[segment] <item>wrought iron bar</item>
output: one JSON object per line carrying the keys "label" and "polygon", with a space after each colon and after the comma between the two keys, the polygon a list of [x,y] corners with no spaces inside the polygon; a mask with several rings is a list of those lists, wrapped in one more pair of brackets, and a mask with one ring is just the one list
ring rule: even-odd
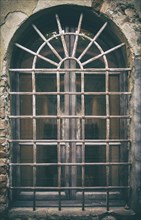
{"label": "wrought iron bar", "polygon": [[62,28],[59,17],[60,16],[56,15],[56,19],[58,27],[59,33],[60,34],[63,47],[64,51],[66,57],[70,57],[69,56],[66,43],[64,36],[64,30]]}
{"label": "wrought iron bar", "polygon": [[34,95],[32,94],[39,95],[100,95],[98,96],[103,95],[108,95],[106,94],[111,95],[130,95],[133,93],[129,92],[9,92],[10,95]]}
{"label": "wrought iron bar", "polygon": [[45,43],[46,41],[46,43],[49,47],[51,50],[56,56],[59,60],[62,60],[62,58],[56,50],[44,36],[40,31],[35,25],[32,25],[35,30],[43,40]]}
{"label": "wrought iron bar", "polygon": [[101,57],[108,54],[109,53],[110,53],[115,50],[125,45],[125,43],[123,43],[121,44],[116,46],[102,53],[101,53],[98,55],[92,58],[91,58],[88,60],[82,63],[83,67],[84,66],[89,63],[95,60],[96,60]]}
{"label": "wrought iron bar", "polygon": [[108,186],[96,187],[98,186],[92,187],[36,187],[38,186],[34,187],[29,187],[31,186],[25,187],[19,187],[15,186],[15,187],[10,186],[9,188],[12,189],[21,189],[26,190],[24,189],[31,190],[29,189],[34,190],[34,189],[39,190],[58,190],[56,191],[61,190],[84,190],[82,189],[89,190],[103,190],[101,191],[106,190],[113,190],[120,189],[118,190],[123,189],[129,189],[132,187],[130,186],[110,186],[106,187]]}
{"label": "wrought iron bar", "polygon": [[96,73],[102,72],[103,75],[105,71],[105,75],[108,70],[110,75],[110,72],[120,72],[118,73],[124,72],[124,73],[128,71],[131,71],[131,68],[87,68],[83,69],[77,68],[55,68],[57,69],[49,68],[41,68],[43,69],[37,68],[10,68],[9,71],[14,72],[32,73],[32,71],[35,71],[35,73],[47,73],[45,74],[60,72],[60,73],[71,72],[82,73],[80,72],[90,73],[92,72],[94,74],[93,72],[98,72]]}
{"label": "wrought iron bar", "polygon": [[77,46],[79,34],[81,27],[83,16],[83,14],[81,14],[79,20],[78,27],[76,33],[77,34],[75,40],[73,49],[72,53],[72,57],[76,56],[75,55]]}
{"label": "wrought iron bar", "polygon": [[[110,140],[104,139],[85,139],[86,142],[89,143],[108,143],[106,142],[110,143],[111,141],[111,144],[115,142],[131,142],[131,139],[108,139]],[[72,142],[70,141],[78,143],[80,142],[81,144],[83,141],[83,140],[75,139],[69,140],[71,139],[62,139],[58,140],[50,139],[46,140],[48,139],[36,139],[38,140],[34,140],[35,141],[39,143],[43,143],[41,142],[46,143],[63,142],[61,143],[66,142]],[[28,142],[33,143],[33,140],[33,139],[9,139],[8,142],[21,142],[19,143],[24,142],[22,143]]]}
{"label": "wrought iron bar", "polygon": [[[50,59],[43,56],[25,47],[17,43],[15,45],[25,51],[33,55],[38,57],[47,62],[54,65],[54,66],[58,66],[58,64]],[[32,71],[34,71],[33,69]]]}
{"label": "wrought iron bar", "polygon": [[106,22],[97,33],[94,38],[93,38],[85,49],[82,53],[78,58],[79,61],[86,53],[90,47],[91,47],[94,42],[94,40],[95,42],[99,35],[100,35],[107,25],[107,22]]}
{"label": "wrought iron bar", "polygon": [[59,115],[61,116],[53,115],[38,115],[34,116],[30,115],[12,115],[8,117],[11,119],[20,119],[18,118],[24,119],[29,118],[33,119],[48,118],[57,118],[55,119],[61,118],[59,119],[64,118],[76,118],[89,119],[93,118],[100,119],[108,119],[112,118],[110,119],[114,118],[125,119],[123,118],[127,119],[131,119],[131,116],[127,115],[104,115],[106,116],[100,115],[95,116],[93,115],[84,115],[86,116],[78,115]]}
{"label": "wrought iron bar", "polygon": [[9,163],[10,166],[59,166],[57,167],[62,166],[90,166],[94,165],[97,166],[111,166],[122,165],[124,166],[131,165],[131,162],[106,162],[100,163],[102,162],[97,163],[99,162],[95,163],[91,162],[92,163],[71,163],[73,162],[69,163],[68,162],[64,163],[61,163],[57,162],[59,163]]}

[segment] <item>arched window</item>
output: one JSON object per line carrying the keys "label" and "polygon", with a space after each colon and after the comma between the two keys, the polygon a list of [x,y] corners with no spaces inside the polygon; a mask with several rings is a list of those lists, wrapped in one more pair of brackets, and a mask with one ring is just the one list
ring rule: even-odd
{"label": "arched window", "polygon": [[[12,137],[10,143],[12,155],[10,163],[10,188],[12,203],[15,206],[33,206],[34,209],[39,206],[58,206],[59,208],[67,206],[81,206],[84,211],[84,207],[95,206],[99,206],[99,200],[102,206],[106,206],[108,211],[114,200],[116,206],[125,205],[127,201],[128,191],[129,187],[128,182],[128,172],[129,168],[128,151],[130,144],[128,137],[128,123],[130,118],[128,114],[128,98],[130,94],[128,91],[128,69],[126,66],[125,43],[119,41],[109,24],[89,11],[72,9],[67,6],[48,13],[44,13],[39,17],[34,20],[34,24],[29,24],[23,34],[15,45],[10,71],[11,81],[11,117]],[[74,16],[71,15],[74,10]]]}

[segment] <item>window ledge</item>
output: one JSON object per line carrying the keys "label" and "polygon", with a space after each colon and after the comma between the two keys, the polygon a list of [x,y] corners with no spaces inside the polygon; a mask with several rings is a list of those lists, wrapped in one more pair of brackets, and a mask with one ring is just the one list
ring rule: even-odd
{"label": "window ledge", "polygon": [[106,220],[106,215],[108,218],[108,216],[112,217],[109,219],[113,220],[127,220],[133,220],[135,216],[135,214],[133,210],[129,209],[128,210],[123,208],[113,208],[108,212],[104,209],[106,208],[87,208],[85,209],[87,210],[83,211],[79,208],[64,208],[60,211],[59,212],[57,208],[38,208],[36,209],[38,210],[34,211],[30,208],[13,208],[9,211],[8,216],[9,214],[9,219],[13,219],[17,218],[22,220],[23,219],[26,217],[30,218],[32,220],[32,217],[34,220],[37,216],[38,219],[47,219],[56,220],[54,219],[61,220],[69,219],[76,220],[81,219],[81,220],[85,219],[86,220]]}

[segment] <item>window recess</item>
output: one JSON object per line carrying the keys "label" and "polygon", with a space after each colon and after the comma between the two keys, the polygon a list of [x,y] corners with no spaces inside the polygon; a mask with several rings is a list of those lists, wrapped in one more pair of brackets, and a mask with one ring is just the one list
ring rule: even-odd
{"label": "window recess", "polygon": [[9,117],[12,129],[12,136],[9,140],[11,150],[10,173],[10,187],[9,187],[11,199],[14,206],[32,206],[34,210],[38,207],[56,207],[60,210],[64,207],[81,207],[83,211],[87,207],[105,206],[108,211],[113,206],[122,206],[126,205],[130,188],[128,177],[131,165],[129,158],[130,140],[128,136],[127,126],[130,122],[131,118],[128,112],[128,101],[131,95],[128,89],[127,83],[129,68],[119,66],[115,58],[121,56],[121,48],[125,48],[125,43],[120,43],[109,48],[100,43],[102,40],[101,36],[104,34],[108,24],[104,23],[95,34],[91,33],[83,28],[83,23],[84,17],[82,13],[78,18],[78,24],[75,26],[61,24],[61,15],[56,15],[55,19],[56,23],[55,31],[44,34],[37,25],[33,24],[31,27],[38,37],[28,48],[25,44],[15,43],[15,47],[18,48],[18,53],[22,52],[22,56],[16,66],[10,68],[11,84],[11,89],[10,93],[11,101],[11,114]]}

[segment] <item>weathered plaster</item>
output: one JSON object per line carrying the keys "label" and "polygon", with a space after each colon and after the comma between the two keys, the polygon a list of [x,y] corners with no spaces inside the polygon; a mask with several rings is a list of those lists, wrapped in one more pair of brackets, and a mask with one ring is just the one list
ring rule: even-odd
{"label": "weathered plaster", "polygon": [[[133,2],[132,0],[130,1],[126,1],[123,3],[119,3],[121,2],[117,0],[115,1],[110,1],[112,2],[105,1],[102,5],[100,9],[101,14],[102,13],[113,21],[120,29],[120,30],[125,36],[127,40],[135,55],[141,55],[141,44],[140,40],[141,32],[141,23],[140,23],[138,14],[137,14],[135,9],[134,4],[131,4]],[[130,4],[129,3],[130,2],[131,2]]]}
{"label": "weathered plaster", "polygon": [[37,6],[36,7],[34,11],[35,12],[39,11],[39,10],[55,6],[59,5],[68,4],[73,4],[83,6],[91,7],[92,3],[92,1],[90,0],[60,0],[62,1],[58,0],[38,0]]}
{"label": "weathered plaster", "polygon": [[33,13],[32,12],[36,6],[38,1],[39,0],[13,0],[15,1],[11,0],[0,0],[0,9],[1,7],[0,14],[0,25],[4,23],[6,18],[10,11],[11,13],[14,12],[19,11],[20,13],[20,11],[28,16],[29,16]]}
{"label": "weathered plaster", "polygon": [[1,69],[2,67],[2,63],[5,56],[5,54],[9,45],[9,43],[13,36],[16,31],[25,19],[27,19],[27,15],[22,12],[18,11],[14,11],[16,12],[9,12],[5,20],[5,22],[1,27],[0,32],[1,38],[0,36],[1,50],[0,59]]}
{"label": "weathered plaster", "polygon": [[[131,202],[133,207],[136,207],[140,213],[141,215],[141,211],[139,207],[141,206],[141,200],[139,200],[139,198],[141,195],[141,57],[135,57],[135,64],[134,77],[136,80],[134,81],[133,100],[133,110],[132,108],[133,114],[131,130],[132,128],[131,133],[132,145],[134,146],[132,149],[131,153],[132,169],[131,183],[133,191],[132,192],[132,198]],[[137,199],[138,196],[138,201]]]}

